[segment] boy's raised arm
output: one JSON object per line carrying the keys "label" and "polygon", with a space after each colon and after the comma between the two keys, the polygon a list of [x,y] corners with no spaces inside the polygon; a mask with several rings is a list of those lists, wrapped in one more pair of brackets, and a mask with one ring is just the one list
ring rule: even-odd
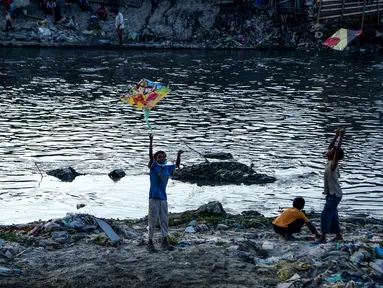
{"label": "boy's raised arm", "polygon": [[329,150],[333,148],[337,139],[338,138],[340,129],[338,129],[335,131],[336,133],[333,139],[330,144],[329,143],[328,150]]}
{"label": "boy's raised arm", "polygon": [[153,163],[153,151],[152,144],[153,140],[153,136],[150,132],[149,137],[149,161],[148,166],[150,169]]}
{"label": "boy's raised arm", "polygon": [[338,159],[339,149],[341,148],[342,142],[343,136],[344,138],[345,131],[344,129],[340,129],[339,132],[339,138],[338,142],[334,155],[332,163],[332,171],[335,171],[336,168],[338,163]]}

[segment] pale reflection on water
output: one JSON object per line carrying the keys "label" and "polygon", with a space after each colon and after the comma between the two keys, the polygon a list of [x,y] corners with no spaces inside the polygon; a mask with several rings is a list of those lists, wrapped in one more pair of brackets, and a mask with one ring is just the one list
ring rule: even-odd
{"label": "pale reflection on water", "polygon": [[[219,200],[229,212],[238,213],[247,209],[257,210],[267,215],[275,215],[280,207],[290,206],[292,198],[300,194],[306,198],[307,208],[320,211],[323,206],[322,177],[324,162],[323,153],[330,140],[333,128],[340,125],[348,128],[344,145],[346,156],[341,169],[341,182],[345,196],[339,208],[344,213],[363,213],[382,217],[382,167],[383,59],[380,55],[290,53],[243,51],[143,51],[63,50],[15,49],[1,48],[0,69],[0,150],[1,160],[0,199],[3,211],[0,223],[18,223],[64,216],[66,212],[76,212],[76,204],[82,203],[87,205],[82,211],[105,217],[136,218],[146,215],[149,180],[147,174],[147,157],[148,131],[141,111],[123,103],[119,99],[129,86],[144,77],[170,85],[172,92],[152,112],[150,119],[154,128],[155,148],[167,151],[170,159],[174,159],[177,149],[185,149],[183,164],[188,165],[201,161],[198,154],[186,148],[184,141],[199,152],[216,151],[231,152],[238,161],[248,164],[254,163],[256,171],[276,176],[277,182],[268,185],[203,187],[175,181],[170,181],[168,190],[170,211],[175,212],[196,208],[210,200]],[[45,174],[48,170],[70,166],[87,175],[78,177],[73,183],[65,183]],[[115,168],[122,168],[129,174],[116,184],[106,175]]]}

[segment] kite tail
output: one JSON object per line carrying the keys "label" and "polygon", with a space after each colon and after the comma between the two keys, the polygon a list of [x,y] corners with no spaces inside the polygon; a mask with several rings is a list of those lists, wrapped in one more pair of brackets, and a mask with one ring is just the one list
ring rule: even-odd
{"label": "kite tail", "polygon": [[151,132],[152,130],[152,128],[149,122],[149,120],[150,110],[148,109],[144,109],[145,120],[148,127]]}

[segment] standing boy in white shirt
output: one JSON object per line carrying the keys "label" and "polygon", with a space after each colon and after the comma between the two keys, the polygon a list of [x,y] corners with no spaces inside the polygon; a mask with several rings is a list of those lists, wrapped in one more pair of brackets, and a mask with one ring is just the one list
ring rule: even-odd
{"label": "standing boy in white shirt", "polygon": [[122,44],[122,38],[124,30],[124,20],[123,16],[121,12],[120,13],[117,7],[115,10],[116,17],[115,22],[115,27],[119,38],[119,42],[121,46]]}

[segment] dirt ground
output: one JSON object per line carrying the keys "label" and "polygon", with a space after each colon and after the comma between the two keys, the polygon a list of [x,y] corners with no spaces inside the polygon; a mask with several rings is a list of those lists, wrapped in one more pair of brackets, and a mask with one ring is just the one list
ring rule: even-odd
{"label": "dirt ground", "polygon": [[[342,231],[346,241],[339,243],[332,242],[311,247],[308,237],[312,236],[307,228],[303,228],[301,235],[294,241],[283,240],[272,230],[271,219],[256,214],[240,215],[226,215],[203,217],[189,211],[181,214],[172,214],[170,218],[170,240],[174,245],[175,251],[162,250],[160,243],[160,231],[155,236],[158,253],[149,253],[146,247],[147,231],[147,220],[106,220],[123,240],[118,244],[112,244],[102,231],[80,232],[67,228],[59,228],[68,232],[70,236],[67,241],[55,240],[53,234],[62,232],[47,231],[49,226],[58,224],[57,220],[23,225],[0,227],[0,239],[3,239],[0,267],[17,268],[21,270],[21,275],[13,274],[6,276],[0,276],[0,287],[82,287],[286,287],[383,287],[383,274],[378,273],[371,263],[381,263],[379,257],[374,251],[383,244],[383,222],[377,219],[359,218],[342,219]],[[355,254],[359,251],[368,251],[369,256],[355,262]],[[344,280],[331,283],[331,278],[339,274],[343,276]],[[192,233],[185,232],[185,227],[194,227],[190,225],[194,225],[196,232]],[[46,227],[35,234],[32,229],[37,225]],[[313,221],[318,228],[319,224],[318,215],[314,215]],[[197,220],[188,224],[192,220]]]}

